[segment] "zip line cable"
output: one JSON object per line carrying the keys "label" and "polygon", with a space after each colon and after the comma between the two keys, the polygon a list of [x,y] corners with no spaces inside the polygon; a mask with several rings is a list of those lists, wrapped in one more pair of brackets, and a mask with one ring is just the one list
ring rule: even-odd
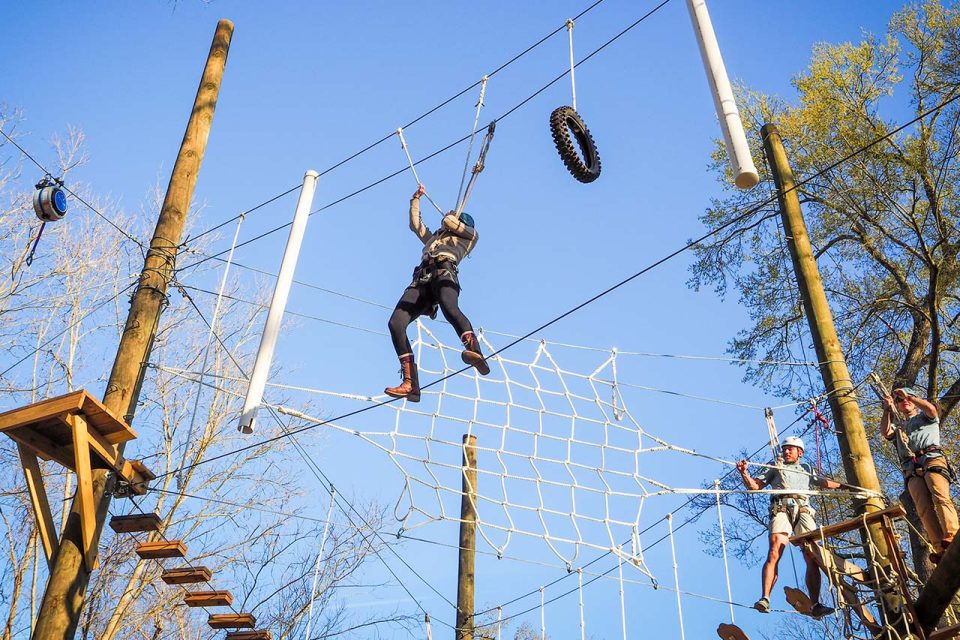
{"label": "zip line cable", "polygon": [[[408,171],[411,166],[405,166],[311,212],[310,216],[322,212]],[[574,68],[584,63],[621,37],[655,14],[672,0],[664,0],[656,6],[603,44],[577,63]],[[505,119],[566,76],[570,73],[570,68],[565,71],[538,89],[513,107],[494,119],[495,123]],[[425,162],[470,139],[474,133],[469,133],[464,136],[433,152],[411,163],[415,166]],[[289,222],[271,229],[237,245],[237,249],[289,227],[293,222]],[[226,250],[203,258],[180,269],[182,270],[195,267],[209,260],[223,255]],[[566,28],[566,22],[554,32],[554,34]],[[385,139],[389,139],[396,135],[395,130]],[[469,88],[477,86],[480,80]]]}
{"label": "zip line cable", "polygon": [[[558,27],[489,73],[484,76],[488,79],[496,75],[529,53],[566,28],[566,21]],[[426,111],[399,128],[407,129],[479,86],[484,80],[480,79]],[[321,177],[360,156],[392,138],[396,134],[395,130],[323,170],[318,173]],[[219,229],[235,220],[241,215],[251,212],[300,188],[299,184],[290,189],[230,219],[226,220],[207,230],[185,241],[184,244],[195,241],[201,237]],[[572,19],[577,20],[602,3],[605,0],[596,0]]]}
{"label": "zip line cable", "polygon": [[[684,245],[568,310],[530,331],[487,356],[489,360],[527,339],[642,276],[688,250],[701,244],[706,240],[735,225],[748,219],[762,209],[776,200],[776,196],[771,196],[748,210]],[[794,191],[820,176],[891,137],[925,117],[960,99],[960,93],[953,97],[929,109],[910,121],[835,161],[811,176],[796,182],[793,187],[785,192]],[[335,421],[339,421],[396,402],[398,398],[393,398],[375,404],[345,413],[339,416],[302,427],[290,432],[294,435]],[[186,467],[198,466],[210,462],[282,439],[288,436],[281,434],[198,462]],[[471,369],[469,365],[422,386],[421,389],[430,388]],[[779,212],[763,216],[762,220],[778,216]],[[163,475],[184,470],[180,469]]]}
{"label": "zip line cable", "polygon": [[[127,239],[135,243],[140,248],[142,252],[145,247],[143,243],[118,225],[112,220],[93,206],[69,187],[61,183],[62,188],[70,194],[100,218],[106,222]],[[38,167],[45,175],[52,176],[52,174],[23,147],[0,128],[0,133],[5,139],[16,147],[21,153]]]}

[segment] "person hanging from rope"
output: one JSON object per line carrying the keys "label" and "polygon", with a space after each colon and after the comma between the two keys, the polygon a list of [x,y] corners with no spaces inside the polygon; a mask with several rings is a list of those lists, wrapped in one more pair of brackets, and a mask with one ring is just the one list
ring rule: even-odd
{"label": "person hanging from rope", "polygon": [[[769,550],[762,572],[762,595],[753,607],[763,613],[770,612],[770,595],[778,577],[778,565],[791,535],[797,535],[811,531],[817,528],[814,518],[815,513],[810,504],[808,494],[777,493],[771,496],[769,529]],[[782,462],[768,468],[761,476],[754,478],[747,473],[747,460],[740,460],[736,466],[741,475],[743,483],[749,490],[756,491],[767,487],[778,490],[840,489],[842,484],[819,475],[809,464],[799,462],[804,450],[804,444],[799,437],[787,437],[781,446]],[[803,555],[806,565],[805,582],[813,605],[810,615],[818,619],[830,614],[834,609],[820,603],[821,576],[819,566],[804,547]]]}
{"label": "person hanging from rope", "polygon": [[433,232],[423,224],[420,213],[420,199],[426,190],[421,183],[411,198],[409,212],[410,228],[424,245],[420,265],[414,269],[412,282],[406,288],[388,322],[391,338],[401,364],[402,382],[399,386],[386,388],[384,393],[395,398],[405,398],[412,402],[419,402],[421,396],[416,363],[407,334],[407,326],[424,313],[435,319],[438,307],[446,319],[456,330],[464,346],[461,356],[464,363],[475,367],[481,375],[487,375],[490,371],[470,322],[459,308],[459,295],[461,288],[458,278],[458,264],[476,245],[479,237],[470,214],[451,211],[445,215],[437,231]]}
{"label": "person hanging from rope", "polygon": [[[911,388],[898,388],[884,398],[884,410],[881,422],[881,434],[894,443],[899,457],[906,487],[914,502],[928,539],[934,549],[930,554],[930,560],[935,564],[941,560],[943,553],[952,542],[959,527],[957,512],[950,495],[950,483],[953,474],[940,443],[939,411],[936,402],[919,397]],[[898,412],[902,419],[897,419]]]}

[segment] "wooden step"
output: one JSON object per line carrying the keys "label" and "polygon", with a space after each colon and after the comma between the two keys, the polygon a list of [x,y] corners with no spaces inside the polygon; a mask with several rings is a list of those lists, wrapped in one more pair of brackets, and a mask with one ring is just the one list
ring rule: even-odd
{"label": "wooden step", "polygon": [[207,567],[201,566],[196,567],[188,567],[165,570],[161,576],[161,578],[165,583],[170,585],[198,583],[211,581],[212,573]]}
{"label": "wooden step", "polygon": [[225,640],[272,640],[272,635],[269,631],[263,630],[257,630],[255,631],[240,631],[228,632],[225,637]]}
{"label": "wooden step", "polygon": [[171,541],[159,541],[139,543],[136,547],[136,553],[143,559],[176,558],[183,558],[186,554],[186,546],[179,540]]}
{"label": "wooden step", "polygon": [[208,618],[208,624],[211,628],[218,629],[235,629],[244,628],[253,629],[256,625],[256,619],[251,613],[230,613],[228,614],[211,614]]}
{"label": "wooden step", "polygon": [[137,514],[117,516],[113,516],[108,525],[117,533],[148,532],[159,531],[162,521],[159,515],[155,513],[150,513],[146,514]]}
{"label": "wooden step", "polygon": [[230,606],[233,601],[233,595],[228,591],[199,591],[195,592],[189,592],[184,595],[184,604],[190,607],[203,607]]}
{"label": "wooden step", "polygon": [[955,625],[948,627],[942,628],[927,636],[929,640],[945,640],[954,638],[960,635],[960,625]]}

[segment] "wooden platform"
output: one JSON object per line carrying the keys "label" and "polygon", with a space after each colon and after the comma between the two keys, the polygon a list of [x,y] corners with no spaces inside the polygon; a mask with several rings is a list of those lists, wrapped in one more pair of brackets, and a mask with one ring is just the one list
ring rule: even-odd
{"label": "wooden platform", "polygon": [[927,640],[948,640],[960,636],[960,624],[938,630],[930,634]]}
{"label": "wooden platform", "polygon": [[162,521],[158,514],[152,513],[146,514],[137,514],[117,516],[113,516],[108,524],[116,533],[149,532],[153,532],[160,531]]}
{"label": "wooden platform", "polygon": [[182,558],[186,556],[186,546],[179,540],[171,541],[158,541],[139,543],[136,547],[136,553],[143,559]]}
{"label": "wooden platform", "polygon": [[85,565],[92,571],[97,565],[97,546],[94,542],[97,524],[93,492],[92,469],[112,470],[118,476],[120,489],[130,494],[143,494],[154,475],[140,462],[124,460],[117,445],[136,439],[137,435],[127,424],[109,412],[107,408],[87,392],[80,390],[16,409],[0,413],[0,431],[14,440],[17,444],[42,544],[49,564],[58,550],[58,539],[37,458],[51,460],[76,473],[78,482],[76,497],[80,512]]}
{"label": "wooden platform", "polygon": [[195,592],[189,592],[184,595],[184,604],[190,607],[203,607],[230,606],[233,601],[233,595],[228,591],[199,591]]}
{"label": "wooden platform", "polygon": [[237,629],[246,628],[253,629],[256,625],[256,619],[251,613],[230,613],[228,614],[211,614],[208,618],[208,624],[211,628],[218,629]]}
{"label": "wooden platform", "polygon": [[225,640],[272,640],[272,635],[269,631],[263,630],[258,630],[256,631],[240,631],[228,632],[225,637]]}
{"label": "wooden platform", "polygon": [[210,581],[213,573],[206,567],[201,566],[197,567],[188,567],[165,570],[160,578],[168,585],[201,583]]}
{"label": "wooden platform", "polygon": [[817,541],[823,538],[828,538],[862,528],[865,524],[869,525],[880,522],[885,518],[903,518],[907,514],[899,503],[885,509],[869,513],[864,517],[858,517],[825,526],[809,532],[791,537],[790,542],[795,545],[800,545],[806,541]]}

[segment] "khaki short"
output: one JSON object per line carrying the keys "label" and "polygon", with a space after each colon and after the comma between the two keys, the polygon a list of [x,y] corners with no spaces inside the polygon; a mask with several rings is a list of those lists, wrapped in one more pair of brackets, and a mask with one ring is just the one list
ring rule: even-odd
{"label": "khaki short", "polygon": [[790,516],[794,513],[793,509],[786,512],[779,512],[775,513],[769,524],[769,534],[783,534],[789,536],[798,535],[812,531],[817,528],[815,521],[812,514],[805,511],[799,514],[795,520],[795,525]]}

